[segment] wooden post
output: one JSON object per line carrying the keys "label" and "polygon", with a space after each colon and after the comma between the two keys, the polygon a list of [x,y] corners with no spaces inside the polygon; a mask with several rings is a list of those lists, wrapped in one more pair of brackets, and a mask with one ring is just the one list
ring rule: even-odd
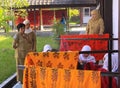
{"label": "wooden post", "polygon": [[69,22],[69,8],[70,7],[66,8],[67,12],[67,16],[66,19],[67,17],[66,22],[66,31],[70,32],[69,31],[70,27]]}
{"label": "wooden post", "polygon": [[[112,29],[113,31],[112,27],[113,29],[112,21],[113,23],[112,18],[113,14],[112,16],[112,10],[113,6],[111,5],[113,4],[112,0],[103,0],[103,17],[105,26],[105,30],[104,33],[109,33],[110,35],[110,37],[111,39],[113,34]],[[110,57],[109,55],[108,64],[109,71],[111,71],[111,61],[112,61]],[[112,88],[112,77],[109,77],[109,88]],[[109,50],[112,50],[113,46],[113,44],[111,40],[109,42]],[[109,3],[108,4],[108,2],[109,2]],[[108,15],[109,15],[109,16],[108,17]]]}
{"label": "wooden post", "polygon": [[54,21],[56,21],[56,11],[54,7]]}
{"label": "wooden post", "polygon": [[36,20],[39,20],[39,30],[41,30],[41,23],[40,12],[40,7],[39,10],[39,19]]}
{"label": "wooden post", "polygon": [[[105,33],[109,33],[111,36],[113,34],[112,29],[113,25],[112,24],[113,20],[112,22],[112,6],[113,8],[112,3],[113,3],[112,0],[104,0],[103,5],[104,3],[103,8],[103,17],[105,25]],[[108,2],[109,2],[109,3],[108,4]],[[109,15],[109,16],[108,17],[108,15]]]}
{"label": "wooden post", "polygon": [[100,5],[100,13],[103,19],[104,19],[104,0],[101,0],[99,1]]}
{"label": "wooden post", "polygon": [[43,30],[43,24],[42,13],[42,8],[40,8],[40,30]]}
{"label": "wooden post", "polygon": [[36,11],[34,7],[34,28],[36,31]]}

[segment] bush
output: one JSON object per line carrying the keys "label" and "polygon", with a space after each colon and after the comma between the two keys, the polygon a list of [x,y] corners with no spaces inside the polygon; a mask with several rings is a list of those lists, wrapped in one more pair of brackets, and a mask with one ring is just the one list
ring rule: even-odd
{"label": "bush", "polygon": [[59,36],[65,34],[65,26],[67,25],[63,24],[62,25],[59,21],[55,21],[57,22],[54,22],[53,27],[54,37],[61,37]]}

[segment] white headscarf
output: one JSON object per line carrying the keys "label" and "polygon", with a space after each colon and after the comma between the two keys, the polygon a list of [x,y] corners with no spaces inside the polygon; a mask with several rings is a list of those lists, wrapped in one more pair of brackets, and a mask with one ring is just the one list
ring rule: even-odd
{"label": "white headscarf", "polygon": [[[25,29],[25,33],[28,34],[32,32],[32,29],[30,27],[29,29]],[[27,19],[23,21],[23,24],[28,25],[26,24],[30,24],[30,21]]]}
{"label": "white headscarf", "polygon": [[[111,54],[112,67],[112,72],[116,72],[118,69],[118,54]],[[106,54],[104,55],[104,59],[103,68],[107,70],[108,70],[108,54]]]}
{"label": "white headscarf", "polygon": [[46,44],[43,49],[43,52],[51,51],[52,49],[50,45],[48,44]]}
{"label": "white headscarf", "polygon": [[88,45],[84,45],[81,50],[82,51],[91,51],[91,47]]}
{"label": "white headscarf", "polygon": [[[96,62],[95,57],[90,55],[90,53],[88,57],[84,57],[84,55],[82,54],[79,55],[79,60],[80,60],[86,63],[88,62],[92,62],[95,63]],[[84,45],[81,51],[91,51],[91,47],[88,45]]]}

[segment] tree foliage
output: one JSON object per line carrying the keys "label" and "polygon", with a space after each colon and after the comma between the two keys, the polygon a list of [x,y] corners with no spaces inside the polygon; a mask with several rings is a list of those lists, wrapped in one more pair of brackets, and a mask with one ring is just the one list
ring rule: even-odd
{"label": "tree foliage", "polygon": [[65,34],[64,30],[64,26],[66,25],[60,23],[60,20],[56,20],[58,21],[54,21],[53,27],[54,37],[61,37],[59,36]]}
{"label": "tree foliage", "polygon": [[80,23],[80,13],[79,8],[70,8],[69,11],[69,19],[70,23],[75,23],[76,24]]}
{"label": "tree foliage", "polygon": [[28,0],[0,0],[0,29],[1,27],[4,28],[6,32],[10,30],[11,28],[8,23],[8,21],[14,21],[13,18],[14,20],[15,16],[13,8],[21,8],[29,5],[27,1]]}
{"label": "tree foliage", "polygon": [[1,7],[8,9],[13,8],[19,8],[24,7],[29,5],[30,4],[26,1],[28,0],[0,0],[0,3]]}
{"label": "tree foliage", "polygon": [[73,16],[78,16],[79,14],[79,10],[77,9],[69,9],[69,14],[70,18]]}

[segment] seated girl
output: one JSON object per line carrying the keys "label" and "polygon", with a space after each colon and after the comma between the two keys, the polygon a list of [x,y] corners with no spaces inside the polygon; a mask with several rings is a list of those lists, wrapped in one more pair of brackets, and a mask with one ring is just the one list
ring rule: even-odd
{"label": "seated girl", "polygon": [[[117,72],[118,68],[118,54],[113,53],[115,54],[113,54],[112,52],[111,57],[111,72]],[[103,58],[103,67],[99,69],[98,70],[102,72],[109,72],[108,66],[108,62],[109,56],[108,58],[108,53],[106,53]],[[101,79],[101,88],[109,88],[109,77],[105,76],[102,76]],[[117,82],[118,78],[116,77],[112,77],[112,88],[117,88],[117,84],[118,80]]]}
{"label": "seated girl", "polygon": [[[116,53],[112,54],[111,55],[111,62],[112,60],[111,65],[112,63],[111,68],[112,72],[117,72],[118,68],[118,54],[114,54]],[[104,58],[103,63],[103,69],[107,70],[108,72],[108,53],[106,53],[103,58]]]}
{"label": "seated girl", "polygon": [[43,52],[47,52],[52,51],[52,47],[48,44],[46,44],[45,46],[44,44],[43,51]]}
{"label": "seated girl", "polygon": [[[89,53],[83,53],[85,54],[80,54],[79,56],[79,60],[77,61],[79,61],[78,65],[78,69],[84,69],[84,66],[88,63],[94,63],[92,64],[96,63],[95,57],[93,56]],[[91,47],[88,45],[84,45],[81,50],[82,51],[91,51]]]}

